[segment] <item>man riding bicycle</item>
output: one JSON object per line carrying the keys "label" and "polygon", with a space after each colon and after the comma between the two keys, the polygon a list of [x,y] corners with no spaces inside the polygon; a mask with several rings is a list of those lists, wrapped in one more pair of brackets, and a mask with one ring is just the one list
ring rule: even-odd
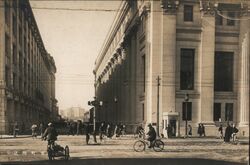
{"label": "man riding bicycle", "polygon": [[147,139],[150,143],[149,147],[150,149],[153,145],[153,141],[155,141],[156,137],[156,132],[154,128],[151,124],[148,124],[149,130],[147,134],[148,135],[148,139]]}

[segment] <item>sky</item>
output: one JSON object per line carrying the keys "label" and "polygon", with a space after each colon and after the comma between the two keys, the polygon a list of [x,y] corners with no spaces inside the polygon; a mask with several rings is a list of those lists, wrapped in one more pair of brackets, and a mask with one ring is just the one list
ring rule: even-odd
{"label": "sky", "polygon": [[58,100],[59,109],[65,109],[71,107],[81,106],[87,110],[92,108],[86,104],[88,101],[93,99],[94,95],[94,74],[93,76],[94,63],[113,21],[120,3],[119,1],[85,1],[87,0],[79,1],[56,0],[54,1],[34,0],[30,0],[34,15],[46,49],[48,53],[49,53],[54,57],[57,69],[56,78],[56,97]]}

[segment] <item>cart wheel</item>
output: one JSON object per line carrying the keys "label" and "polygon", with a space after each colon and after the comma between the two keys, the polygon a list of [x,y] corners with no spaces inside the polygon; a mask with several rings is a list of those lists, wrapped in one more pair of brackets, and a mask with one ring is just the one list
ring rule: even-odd
{"label": "cart wheel", "polygon": [[48,153],[48,157],[51,162],[53,159],[52,150],[50,149],[47,150]]}
{"label": "cart wheel", "polygon": [[70,158],[69,153],[69,147],[66,145],[64,150],[65,154],[64,152],[65,156],[65,160],[69,160],[69,156]]}

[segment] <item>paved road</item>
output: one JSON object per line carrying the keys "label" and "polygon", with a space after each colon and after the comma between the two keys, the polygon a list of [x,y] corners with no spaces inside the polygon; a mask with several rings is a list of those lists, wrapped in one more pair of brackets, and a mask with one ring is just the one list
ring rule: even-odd
{"label": "paved road", "polygon": [[[172,164],[170,165],[179,164],[208,164],[210,165],[215,164],[221,165],[236,164],[248,164],[248,154],[249,150],[248,145],[244,145],[224,144],[221,139],[205,138],[173,139],[164,139],[165,145],[166,145],[164,151],[159,153],[149,149],[144,152],[138,153],[133,151],[133,144],[135,139],[128,137],[123,137],[119,139],[107,139],[98,145],[91,144],[86,146],[84,136],[58,136],[58,143],[62,146],[69,145],[71,159],[66,164],[98,164],[102,165],[109,164],[126,164],[133,163],[146,165],[149,164],[153,164],[157,165],[164,164]],[[20,164],[52,164],[47,159],[46,146],[46,142],[39,139],[33,139],[30,137],[17,138],[0,139],[0,160],[1,164],[9,163]],[[55,164],[65,164],[63,160],[58,159],[52,163]],[[249,144],[248,140],[246,143]]]}

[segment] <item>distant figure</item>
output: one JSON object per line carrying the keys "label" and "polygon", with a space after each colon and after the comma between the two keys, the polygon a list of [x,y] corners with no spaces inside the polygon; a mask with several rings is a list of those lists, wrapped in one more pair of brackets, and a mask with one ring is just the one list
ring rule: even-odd
{"label": "distant figure", "polygon": [[77,121],[76,132],[77,136],[78,135],[80,134],[81,122],[82,121]]}
{"label": "distant figure", "polygon": [[205,128],[203,124],[201,124],[201,131],[203,136],[205,137],[206,136],[205,132]]}
{"label": "distant figure", "polygon": [[104,123],[101,123],[100,127],[99,128],[99,136],[101,142],[103,139],[104,133],[105,135],[105,130]]}
{"label": "distant figure", "polygon": [[232,133],[232,128],[228,122],[226,129],[225,130],[224,142],[230,142],[230,140]]}
{"label": "distant figure", "polygon": [[88,146],[90,137],[91,131],[90,125],[88,122],[85,129],[86,139],[86,143]]}
{"label": "distant figure", "polygon": [[202,127],[200,123],[199,123],[197,132],[200,138],[202,135]]}
{"label": "distant figure", "polygon": [[37,132],[36,134],[37,129],[37,125],[35,124],[34,123],[31,127],[32,134],[32,138],[36,138],[37,136]]}
{"label": "distant figure", "polygon": [[192,134],[192,126],[190,125],[188,125],[188,136],[190,136],[191,138]]}
{"label": "distant figure", "polygon": [[106,135],[109,139],[110,138],[112,137],[111,132],[111,128],[110,124],[107,124],[106,131]]}
{"label": "distant figure", "polygon": [[41,139],[43,134],[44,133],[45,129],[43,122],[41,122],[39,126],[40,133],[41,135]]}
{"label": "distant figure", "polygon": [[24,134],[25,134],[25,126],[24,122],[22,122],[21,129],[21,133]]}
{"label": "distant figure", "polygon": [[221,139],[223,138],[223,127],[221,123],[220,126],[218,130],[220,140]]}
{"label": "distant figure", "polygon": [[233,124],[232,131],[232,138],[233,142],[235,142],[237,138],[238,129],[237,129],[235,124]]}
{"label": "distant figure", "polygon": [[14,138],[18,135],[19,131],[19,127],[17,122],[15,122],[13,126],[13,134]]}
{"label": "distant figure", "polygon": [[167,128],[167,137],[170,138],[172,137],[172,133],[173,131],[171,126],[169,125],[171,124],[168,124],[166,130]]}
{"label": "distant figure", "polygon": [[126,133],[126,127],[124,123],[121,127],[121,134],[123,137]]}

